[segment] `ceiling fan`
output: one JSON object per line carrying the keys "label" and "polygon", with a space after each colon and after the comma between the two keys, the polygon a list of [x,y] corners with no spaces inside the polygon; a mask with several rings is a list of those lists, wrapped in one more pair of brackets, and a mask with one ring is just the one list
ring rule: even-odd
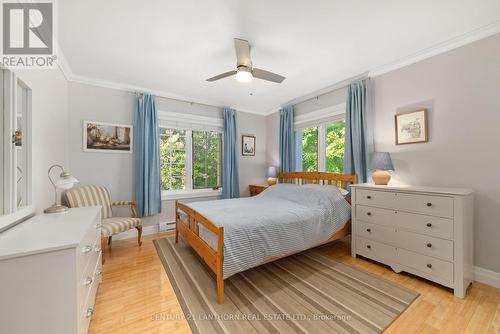
{"label": "ceiling fan", "polygon": [[236,75],[236,80],[240,82],[250,82],[254,77],[257,78],[277,83],[281,83],[286,78],[282,76],[265,70],[252,67],[252,62],[250,56],[250,46],[248,41],[236,38],[234,38],[237,62],[236,70],[229,71],[210,78],[205,81],[211,82],[234,75]]}

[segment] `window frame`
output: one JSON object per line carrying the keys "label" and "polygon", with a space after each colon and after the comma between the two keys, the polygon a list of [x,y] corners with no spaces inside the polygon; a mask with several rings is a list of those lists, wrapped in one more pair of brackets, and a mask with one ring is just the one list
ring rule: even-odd
{"label": "window frame", "polygon": [[[185,189],[177,190],[161,190],[161,200],[170,200],[191,198],[212,197],[220,196],[222,191],[222,187],[216,190],[210,188],[198,189],[193,189],[193,172],[192,131],[202,131],[223,133],[222,123],[222,119],[213,117],[199,116],[198,115],[164,111],[159,110],[159,128],[182,130],[186,132],[185,136],[186,168],[186,176]],[[221,139],[221,155],[223,151]]]}
{"label": "window frame", "polygon": [[296,133],[303,130],[303,129],[316,127],[318,134],[318,142],[317,146],[318,154],[318,172],[326,172],[326,134],[328,125],[338,122],[345,121],[345,108],[343,112],[337,114],[330,118],[326,119],[321,119],[316,122],[313,120],[306,122],[302,122],[303,124],[293,126]]}

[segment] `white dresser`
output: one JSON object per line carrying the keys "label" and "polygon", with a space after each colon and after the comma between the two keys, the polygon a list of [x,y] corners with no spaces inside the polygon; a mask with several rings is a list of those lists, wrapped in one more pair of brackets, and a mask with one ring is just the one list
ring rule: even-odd
{"label": "white dresser", "polygon": [[100,207],[73,208],[66,214],[38,215],[0,234],[0,333],[19,334],[43,333],[52,334],[59,333],[69,334],[86,333],[92,316],[95,297],[101,278],[101,240]]}
{"label": "white dresser", "polygon": [[376,186],[372,184],[357,184],[352,186],[352,256],[360,255],[390,265],[395,272],[406,271],[454,289],[454,295],[463,299],[468,286],[473,280],[473,191],[468,189],[442,188],[411,186]]}

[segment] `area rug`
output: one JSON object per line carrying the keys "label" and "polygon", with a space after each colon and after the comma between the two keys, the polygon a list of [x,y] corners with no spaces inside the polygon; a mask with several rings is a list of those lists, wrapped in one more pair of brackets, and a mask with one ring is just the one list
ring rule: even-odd
{"label": "area rug", "polygon": [[[369,273],[326,256],[313,249],[237,274],[225,280],[225,299],[222,305],[216,303],[216,286],[214,276],[192,249],[181,240],[176,245],[173,236],[153,241],[158,253],[193,333],[380,333],[387,327],[418,297],[418,293]],[[173,316],[166,314],[153,315],[153,319],[167,321]]]}

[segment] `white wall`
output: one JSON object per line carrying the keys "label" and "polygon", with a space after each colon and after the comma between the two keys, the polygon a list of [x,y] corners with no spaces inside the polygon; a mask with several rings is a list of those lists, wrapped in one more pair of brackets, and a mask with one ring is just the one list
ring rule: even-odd
{"label": "white wall", "polygon": [[52,164],[59,164],[68,168],[68,83],[59,68],[52,70],[23,70],[15,71],[19,78],[27,84],[32,90],[32,130],[33,146],[32,151],[33,187],[33,199],[37,213],[41,213],[46,208],[52,205],[54,200],[53,188],[47,176],[47,171]]}
{"label": "white wall", "polygon": [[[498,175],[500,168],[499,146],[500,104],[500,34],[383,75],[374,79],[375,125],[375,150],[391,152],[395,168],[394,179],[411,184],[467,187],[476,190],[475,205],[475,265],[484,268],[500,272],[500,179]],[[429,107],[429,143],[397,146],[394,143],[394,114],[401,111],[414,110],[422,107]]]}
{"label": "white wall", "polygon": [[[115,123],[134,124],[135,102],[135,95],[129,92],[78,83],[69,82],[69,156],[71,171],[81,181],[81,185],[96,184],[106,186],[111,192],[112,200],[125,200],[134,198],[134,155],[123,153],[105,153],[83,152],[82,143],[83,120],[91,120]],[[265,179],[266,161],[265,145],[266,139],[265,117],[246,113],[238,112],[238,131],[241,139],[241,134],[252,134],[257,136],[257,149],[255,157],[240,157],[239,161],[240,171],[240,189],[243,197],[249,195],[248,188],[248,183],[253,182],[263,183]],[[215,107],[162,98],[157,98],[157,106],[160,110],[222,118],[222,110]],[[175,219],[174,210],[175,201],[170,200],[162,202],[162,213],[158,216],[146,218],[144,222],[145,226]],[[198,198],[195,200],[205,200],[211,198]]]}

